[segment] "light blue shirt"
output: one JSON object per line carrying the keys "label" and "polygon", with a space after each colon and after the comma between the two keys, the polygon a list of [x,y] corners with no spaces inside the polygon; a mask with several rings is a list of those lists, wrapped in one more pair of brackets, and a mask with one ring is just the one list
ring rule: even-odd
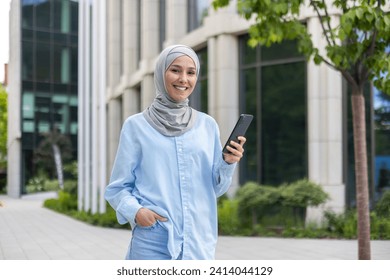
{"label": "light blue shirt", "polygon": [[135,215],[141,207],[149,208],[169,220],[161,223],[168,230],[168,249],[173,259],[177,258],[183,248],[183,259],[214,259],[216,243],[218,234],[217,215],[217,198],[226,192],[230,185],[236,164],[227,164],[223,159],[218,125],[213,118],[199,111],[194,127],[182,135],[175,137],[168,137],[161,134],[149,125],[142,113],[131,116],[123,124],[118,149],[109,184],[105,191],[105,198],[116,211],[119,224],[129,223],[133,229],[137,226],[135,222]]}

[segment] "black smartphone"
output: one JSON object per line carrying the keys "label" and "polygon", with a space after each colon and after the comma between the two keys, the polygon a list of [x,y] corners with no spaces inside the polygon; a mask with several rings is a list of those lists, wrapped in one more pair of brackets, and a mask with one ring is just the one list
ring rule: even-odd
{"label": "black smartphone", "polygon": [[237,122],[228,139],[223,149],[223,153],[230,153],[227,149],[226,147],[229,146],[231,140],[232,141],[239,142],[238,137],[241,136],[245,136],[245,134],[249,126],[253,119],[253,115],[245,114],[241,114]]}

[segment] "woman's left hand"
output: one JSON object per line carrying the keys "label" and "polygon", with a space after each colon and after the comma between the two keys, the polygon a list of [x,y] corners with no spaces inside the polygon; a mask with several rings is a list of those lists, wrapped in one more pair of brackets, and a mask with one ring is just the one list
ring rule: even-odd
{"label": "woman's left hand", "polygon": [[238,137],[239,143],[232,141],[230,142],[230,146],[227,146],[227,149],[232,153],[223,153],[224,159],[226,163],[232,164],[240,161],[243,155],[244,151],[243,145],[245,144],[246,140],[246,138],[242,136],[240,136]]}

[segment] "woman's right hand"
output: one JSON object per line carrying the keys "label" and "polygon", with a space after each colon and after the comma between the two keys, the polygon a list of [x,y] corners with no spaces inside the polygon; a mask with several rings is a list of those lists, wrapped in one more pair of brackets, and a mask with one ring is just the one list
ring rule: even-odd
{"label": "woman's right hand", "polygon": [[138,225],[143,227],[147,227],[151,226],[156,223],[157,220],[164,222],[168,220],[166,218],[159,215],[153,211],[147,208],[141,207],[136,214],[135,220]]}

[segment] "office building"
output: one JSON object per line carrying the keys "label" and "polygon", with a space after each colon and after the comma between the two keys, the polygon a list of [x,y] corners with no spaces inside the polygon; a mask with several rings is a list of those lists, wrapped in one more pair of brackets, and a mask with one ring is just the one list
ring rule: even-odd
{"label": "office building", "polygon": [[48,133],[57,132],[72,143],[65,148],[70,149],[71,157],[76,160],[77,152],[77,108],[78,100],[77,96],[78,66],[78,2],[70,0],[13,0],[11,4],[10,17],[10,43],[9,76],[8,173],[8,194],[16,198],[24,193],[26,185],[31,178],[38,175],[43,162],[39,163],[34,153]]}

